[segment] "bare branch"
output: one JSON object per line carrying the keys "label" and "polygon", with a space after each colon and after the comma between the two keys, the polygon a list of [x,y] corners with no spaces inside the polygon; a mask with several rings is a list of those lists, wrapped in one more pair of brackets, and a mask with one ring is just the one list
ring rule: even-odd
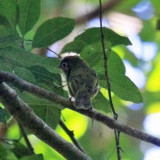
{"label": "bare branch", "polygon": [[67,159],[69,160],[76,159],[86,160],[90,160],[90,158],[78,149],[72,144],[68,142],[64,139],[61,137],[41,119],[32,111],[32,109],[28,107],[28,105],[23,102],[18,96],[16,92],[6,84],[3,82],[1,83],[0,84],[0,99],[2,103],[6,108],[14,117],[18,122],[20,122],[34,134],[43,141],[49,145],[56,150]]}
{"label": "bare branch", "polygon": [[160,139],[156,137],[150,135],[146,133],[140,131],[136,129],[120,123],[118,121],[111,118],[103,114],[98,112],[95,110],[76,110],[73,104],[70,100],[63,97],[52,92],[50,92],[42,88],[32,84],[26,81],[21,79],[14,75],[3,71],[0,71],[0,81],[3,82],[1,81],[9,82],[16,87],[22,90],[22,89],[33,94],[37,96],[54,102],[68,108],[78,112],[89,117],[102,123],[112,129],[116,129],[119,131],[138,139],[160,146]]}
{"label": "bare branch", "polygon": [[[98,16],[99,14],[99,7],[97,7],[97,8],[88,14],[83,15],[77,18],[76,20],[76,24],[79,24],[77,25],[82,24],[83,24],[83,23],[92,19]],[[108,12],[121,2],[123,1],[121,0],[109,0],[111,1],[107,1],[102,7],[102,12],[104,13]]]}

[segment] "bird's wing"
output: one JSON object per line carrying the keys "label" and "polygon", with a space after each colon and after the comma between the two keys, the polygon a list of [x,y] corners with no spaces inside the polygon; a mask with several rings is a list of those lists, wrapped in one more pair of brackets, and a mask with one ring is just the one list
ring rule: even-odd
{"label": "bird's wing", "polygon": [[80,76],[77,75],[75,76],[70,76],[68,79],[68,83],[67,81],[68,85],[68,88],[71,95],[71,96],[75,97],[75,96],[77,92],[81,87],[83,85],[83,81],[82,76],[78,75]]}

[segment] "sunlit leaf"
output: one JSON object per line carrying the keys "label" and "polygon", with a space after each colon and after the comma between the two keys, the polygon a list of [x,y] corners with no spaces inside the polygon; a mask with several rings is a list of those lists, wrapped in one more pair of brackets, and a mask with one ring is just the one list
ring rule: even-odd
{"label": "sunlit leaf", "polygon": [[143,41],[153,41],[155,38],[155,34],[156,34],[155,30],[156,26],[155,26],[150,22],[152,21],[144,21],[143,24],[144,22],[143,26],[144,26],[140,33],[140,36]]}
{"label": "sunlit leaf", "polygon": [[[68,128],[69,129],[74,131],[74,137],[78,139],[78,138],[82,137],[85,133],[87,129],[88,123],[88,122],[87,118],[83,115],[79,113],[72,110],[65,108],[67,109],[62,110],[62,114],[64,119],[65,119],[65,124]],[[65,134],[67,133],[64,133],[60,127],[56,127],[58,128],[56,129],[59,134],[63,133],[62,136],[63,137],[68,140],[71,140],[67,137],[69,136]]]}
{"label": "sunlit leaf", "polygon": [[[158,60],[157,63],[158,64],[156,64],[154,69],[151,73],[148,79],[147,84],[147,88],[148,90],[153,92],[160,91],[160,82],[159,84],[160,80],[160,73],[159,75],[160,68],[160,64]],[[156,57],[159,58],[159,57],[160,56]]]}
{"label": "sunlit leaf", "polygon": [[110,104],[108,100],[109,99],[106,99],[100,91],[99,91],[97,95],[96,96],[92,101],[93,108],[98,109],[96,110],[101,110],[105,112],[106,112],[106,113],[111,111],[110,108]]}
{"label": "sunlit leaf", "polygon": [[54,18],[44,22],[37,30],[33,39],[33,45],[32,43],[33,48],[47,47],[53,43],[65,37],[73,30],[74,26],[74,20],[69,18],[57,17],[59,18]]}

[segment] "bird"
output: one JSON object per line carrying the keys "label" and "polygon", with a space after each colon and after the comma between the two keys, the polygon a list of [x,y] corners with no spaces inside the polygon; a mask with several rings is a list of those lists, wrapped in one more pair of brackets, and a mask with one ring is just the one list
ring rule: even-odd
{"label": "bird", "polygon": [[95,97],[99,89],[98,88],[98,78],[95,71],[85,62],[78,56],[67,56],[61,60],[60,65],[57,67],[61,69],[65,77],[67,84],[70,96],[74,98],[75,99],[74,104],[75,108],[78,109],[83,109],[87,110],[92,109],[91,98]]}

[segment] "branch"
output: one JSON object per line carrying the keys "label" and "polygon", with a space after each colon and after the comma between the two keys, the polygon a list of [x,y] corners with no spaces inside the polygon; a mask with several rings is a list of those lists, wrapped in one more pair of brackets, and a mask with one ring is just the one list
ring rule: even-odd
{"label": "branch", "polygon": [[23,136],[27,146],[30,154],[33,155],[34,153],[35,155],[34,150],[28,138],[24,128],[22,124],[20,123],[22,122],[18,122],[18,123],[21,133]]}
{"label": "branch", "polygon": [[[77,18],[76,20],[76,24],[78,24],[78,25],[90,20],[98,16],[99,14],[99,7],[97,7],[97,8],[88,14],[83,15]],[[112,9],[119,3],[123,0],[110,0],[109,2],[107,1],[102,7],[102,12],[104,13],[108,12]]]}
{"label": "branch", "polygon": [[[103,17],[102,12],[102,4],[101,0],[99,0],[99,13],[100,27],[101,41],[102,47],[102,51],[104,62],[104,66],[105,74],[104,72],[105,76],[107,85],[109,100],[110,104],[114,117],[115,121],[116,120],[118,119],[118,115],[115,110],[114,107],[112,100],[111,91],[111,85],[109,79],[108,67],[107,64],[108,60],[106,55],[105,46],[104,34],[103,29],[102,21]],[[114,129],[115,141],[116,142],[117,156],[118,160],[121,160],[120,143],[119,140],[120,142],[120,132],[118,130]]]}
{"label": "branch", "polygon": [[136,138],[144,141],[147,142],[160,146],[160,139],[143,132],[140,131],[136,129],[120,123],[118,121],[111,118],[105,115],[94,110],[79,110],[75,109],[74,105],[73,104],[70,100],[63,97],[54,93],[39,87],[30,83],[26,81],[21,79],[14,75],[3,71],[0,71],[0,81],[3,82],[1,81],[9,82],[16,87],[22,90],[22,89],[33,94],[37,96],[54,102],[55,103],[56,103],[78,112],[89,117],[102,123],[112,129],[116,129],[119,131]]}
{"label": "branch", "polygon": [[85,153],[85,152],[78,142],[74,137],[74,135],[73,131],[69,130],[65,124],[64,125],[63,121],[60,120],[59,125],[60,123],[60,125],[70,138],[75,145],[75,147],[76,145],[78,149],[84,153]]}
{"label": "branch", "polygon": [[20,99],[15,91],[6,84],[3,81],[0,85],[0,99],[2,103],[6,108],[13,116],[18,122],[20,122],[33,133],[39,138],[50,146],[56,150],[67,159],[69,160],[73,159],[90,160],[90,158],[88,157],[82,152],[78,149],[72,144],[68,142],[57,134],[56,132],[45,123],[33,112],[31,108],[30,108]]}

